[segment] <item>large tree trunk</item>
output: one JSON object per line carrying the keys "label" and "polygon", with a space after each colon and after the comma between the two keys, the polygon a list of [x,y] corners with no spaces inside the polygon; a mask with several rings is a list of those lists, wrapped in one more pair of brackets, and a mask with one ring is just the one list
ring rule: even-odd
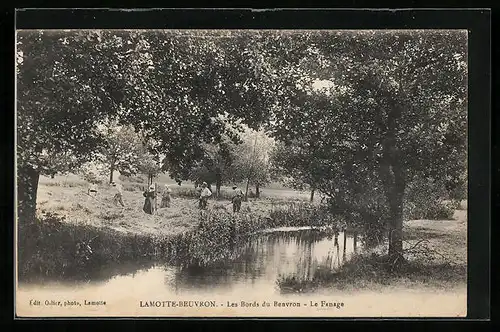
{"label": "large tree trunk", "polygon": [[403,218],[403,201],[404,189],[402,190],[396,187],[391,195],[389,203],[390,209],[390,218],[388,227],[389,243],[389,256],[393,257],[402,256],[403,249],[402,240]]}
{"label": "large tree trunk", "polygon": [[256,198],[260,198],[260,185],[258,184],[256,184],[256,192],[255,196]]}
{"label": "large tree trunk", "polygon": [[404,178],[400,166],[390,166],[386,164],[381,167],[381,175],[384,181],[386,196],[388,202],[389,208],[388,232],[389,246],[388,253],[390,257],[401,258],[403,249],[402,242],[403,214],[403,201],[405,186]]}
{"label": "large tree trunk", "polygon": [[40,175],[38,171],[30,167],[18,167],[17,184],[17,190],[18,218],[19,222],[29,222],[35,220],[36,212],[36,204],[38,184]]}

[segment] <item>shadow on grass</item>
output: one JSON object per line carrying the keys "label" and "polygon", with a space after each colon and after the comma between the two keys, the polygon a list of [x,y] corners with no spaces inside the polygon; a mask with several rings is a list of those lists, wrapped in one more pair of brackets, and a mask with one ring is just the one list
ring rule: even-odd
{"label": "shadow on grass", "polygon": [[419,240],[423,238],[428,239],[440,239],[453,237],[450,234],[444,233],[441,231],[434,230],[426,228],[420,227],[414,227],[412,228],[407,230],[403,230],[403,235],[405,240]]}

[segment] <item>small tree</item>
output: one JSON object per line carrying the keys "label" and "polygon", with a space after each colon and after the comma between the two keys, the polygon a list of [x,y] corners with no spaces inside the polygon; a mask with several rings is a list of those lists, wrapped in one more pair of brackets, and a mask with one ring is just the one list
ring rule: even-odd
{"label": "small tree", "polygon": [[311,191],[310,200],[312,203],[316,191],[324,176],[325,169],[320,146],[313,143],[311,144],[299,139],[295,139],[287,145],[281,143],[276,145],[272,152],[272,164],[278,174],[284,175],[284,184],[296,189],[303,190],[307,188]]}
{"label": "small tree", "polygon": [[139,172],[147,176],[147,180],[148,186],[153,183],[153,179],[161,173],[161,166],[158,160],[159,158],[152,155],[153,154],[145,153],[140,156],[138,170],[139,168]]}
{"label": "small tree", "polygon": [[113,175],[115,171],[119,171],[122,175],[129,176],[138,173],[141,162],[141,157],[143,154],[143,150],[139,136],[135,132],[131,127],[119,126],[115,123],[106,126],[103,130],[105,133],[106,141],[99,151],[98,158],[104,166],[104,170],[109,174],[109,183],[113,182]]}
{"label": "small tree", "polygon": [[268,136],[263,130],[257,131],[247,128],[241,136],[243,142],[239,145],[236,145],[234,149],[234,161],[231,167],[230,174],[231,179],[235,182],[246,182],[245,199],[248,199],[248,191],[250,183],[255,186],[257,198],[260,194],[260,188],[271,181],[272,175],[271,158],[271,154],[274,144],[274,140]]}

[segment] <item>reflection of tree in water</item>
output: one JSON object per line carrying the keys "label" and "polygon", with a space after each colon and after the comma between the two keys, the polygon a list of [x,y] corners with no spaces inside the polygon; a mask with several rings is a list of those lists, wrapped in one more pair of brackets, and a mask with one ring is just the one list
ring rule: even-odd
{"label": "reflection of tree in water", "polygon": [[216,286],[230,286],[233,279],[231,270],[223,267],[210,267],[189,266],[185,267],[176,267],[173,280],[168,280],[168,283],[172,283],[176,291],[183,289],[204,288],[208,288]]}
{"label": "reflection of tree in water", "polygon": [[[273,284],[277,275],[286,276],[295,276],[298,280],[313,279],[317,270],[321,269],[336,270],[347,258],[347,254],[354,251],[353,247],[347,248],[348,243],[347,239],[352,237],[345,233],[337,233],[329,236],[318,230],[298,230],[300,231],[277,232],[261,234],[249,238],[245,245],[235,249],[237,259],[202,268],[190,266],[176,269],[175,282],[177,287],[184,288],[223,286],[228,286],[235,281],[244,281],[249,284],[255,282],[258,278],[269,279]],[[339,253],[342,249],[342,259]],[[340,235],[343,241],[339,241]]]}

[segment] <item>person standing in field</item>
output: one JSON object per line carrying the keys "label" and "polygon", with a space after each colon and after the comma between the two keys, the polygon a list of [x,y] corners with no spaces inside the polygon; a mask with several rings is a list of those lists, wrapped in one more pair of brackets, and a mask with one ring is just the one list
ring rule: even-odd
{"label": "person standing in field", "polygon": [[208,187],[206,182],[203,182],[201,188],[202,189],[200,194],[199,203],[199,208],[202,209],[206,209],[207,207],[208,198],[212,195],[212,193]]}
{"label": "person standing in field", "polygon": [[241,208],[242,199],[244,195],[241,189],[239,188],[236,185],[232,187],[233,191],[232,196],[233,212],[239,212]]}
{"label": "person standing in field", "polygon": [[123,198],[123,188],[121,184],[113,181],[112,184],[111,182],[113,188],[115,189],[115,193],[113,201],[115,205],[118,205],[118,203],[123,207],[124,207]]}
{"label": "person standing in field", "polygon": [[92,196],[96,196],[97,194],[97,185],[94,183],[90,183],[88,190],[88,195]]}
{"label": "person standing in field", "polygon": [[154,214],[155,208],[155,202],[156,194],[155,187],[156,186],[152,185],[143,193],[144,198],[145,196],[145,201],[143,207],[143,211],[148,214]]}
{"label": "person standing in field", "polygon": [[163,194],[162,192],[162,197],[161,206],[162,208],[166,207],[170,207],[171,199],[171,190],[167,184],[165,184]]}

